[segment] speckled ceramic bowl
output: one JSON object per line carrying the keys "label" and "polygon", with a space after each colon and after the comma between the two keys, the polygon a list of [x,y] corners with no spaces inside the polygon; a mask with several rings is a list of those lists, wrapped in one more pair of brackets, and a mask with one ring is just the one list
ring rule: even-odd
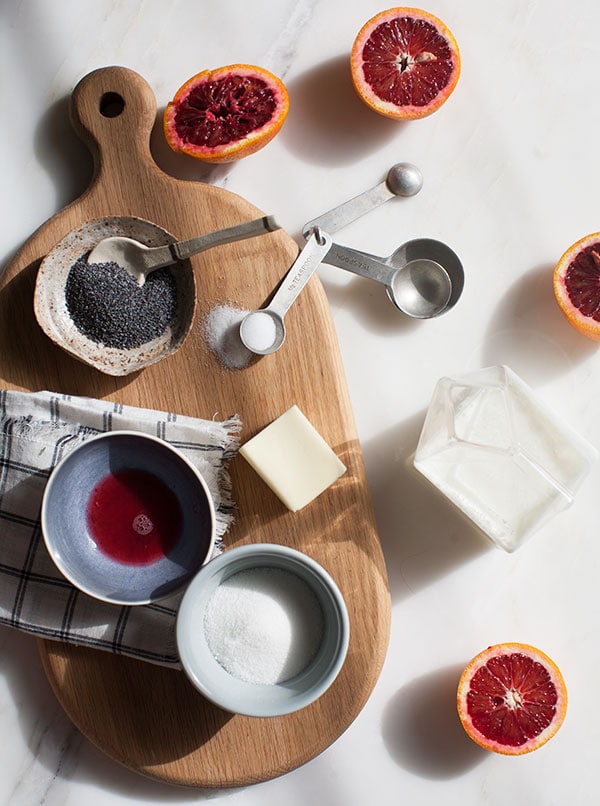
{"label": "speckled ceramic bowl", "polygon": [[[323,567],[308,555],[286,546],[263,543],[236,547],[228,550],[205,565],[188,586],[179,609],[176,628],[178,652],[185,672],[194,686],[213,703],[228,711],[254,717],[271,717],[291,713],[307,706],[325,693],[339,674],[347,653],[349,638],[349,620],[346,606],[339,588]],[[306,606],[295,613],[285,612],[284,621],[290,620],[297,626],[291,636],[306,639],[306,627],[318,629],[316,646],[303,669],[295,663],[296,671],[288,677],[283,666],[281,676],[272,683],[256,682],[257,678],[243,679],[220,663],[213,652],[210,635],[214,630],[206,627],[206,615],[211,607],[222,607],[222,599],[216,605],[213,597],[218,588],[242,572],[252,572],[255,582],[250,584],[250,590],[259,591],[261,574],[274,570],[286,572],[296,578],[296,584],[304,584],[316,599],[320,616],[316,625],[314,606]],[[265,615],[263,598],[245,611],[222,613],[226,620],[236,625],[235,634],[222,636],[225,641],[244,645],[242,622]],[[251,625],[250,642],[255,646],[267,645],[258,639],[261,633]],[[270,633],[280,619],[272,618],[265,632]],[[279,589],[284,591],[295,586],[280,582]],[[291,643],[288,658],[299,650]],[[300,599],[297,603],[309,604],[309,600]],[[265,595],[264,584],[261,593]]]}
{"label": "speckled ceramic bowl", "polygon": [[[113,604],[130,605],[147,604],[177,592],[193,577],[213,553],[215,538],[215,513],[212,498],[203,478],[181,453],[163,440],[140,432],[114,431],[91,438],[68,454],[56,467],[50,477],[43,496],[41,515],[42,532],[48,550],[56,566],[71,583],[90,596]],[[140,546],[136,543],[131,544],[139,559],[135,562],[106,553],[94,536],[88,512],[88,504],[93,492],[103,480],[120,471],[143,471],[143,480],[150,481],[155,500],[163,494],[176,501],[167,511],[159,499],[157,511],[155,501],[145,508],[142,495],[140,510],[163,517],[176,507],[176,526],[167,551],[153,552],[151,561],[139,562]],[[109,527],[116,530],[123,525],[123,511],[113,495],[109,508]],[[132,530],[130,539],[142,541],[150,532],[147,515],[142,527]]]}
{"label": "speckled ceramic bowl", "polygon": [[67,278],[75,262],[94,247],[103,238],[118,235],[133,238],[148,246],[160,246],[175,242],[176,238],[155,224],[136,217],[110,217],[87,222],[65,236],[44,258],[38,271],[34,296],[34,309],[38,323],[53,342],[78,359],[109,375],[120,376],[135,372],[171,354],[182,345],[192,325],[196,300],[194,275],[189,261],[181,261],[171,269],[176,285],[176,309],[173,321],[161,334],[141,345],[127,349],[106,346],[88,337],[74,323],[67,304],[66,295]]}

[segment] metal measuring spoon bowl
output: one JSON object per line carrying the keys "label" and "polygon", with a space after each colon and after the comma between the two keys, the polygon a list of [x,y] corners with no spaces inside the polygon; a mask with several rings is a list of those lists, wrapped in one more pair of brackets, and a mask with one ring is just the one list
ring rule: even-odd
{"label": "metal measuring spoon bowl", "polygon": [[240,338],[245,347],[255,354],[264,355],[270,354],[278,350],[283,344],[286,334],[283,318],[279,313],[271,309],[267,308],[250,312],[245,316],[240,325]]}
{"label": "metal measuring spoon bowl", "polygon": [[464,283],[462,264],[454,252],[443,243],[429,239],[416,239],[400,246],[389,258],[382,258],[334,243],[325,258],[325,262],[383,284],[390,299],[399,310],[412,317],[421,319],[432,318],[445,312],[454,305],[461,293]]}
{"label": "metal measuring spoon bowl", "polygon": [[425,259],[433,261],[442,266],[450,279],[451,287],[450,296],[446,304],[438,313],[446,313],[456,304],[463,292],[465,279],[463,265],[457,254],[446,244],[438,240],[427,238],[416,238],[403,244],[385,261],[391,266],[402,267],[414,261]]}
{"label": "metal measuring spoon bowl", "polygon": [[421,258],[410,261],[401,268],[394,271],[386,291],[389,297],[399,310],[413,318],[425,319],[435,317],[444,311],[450,299],[452,288],[452,284],[449,276],[445,269],[438,263],[429,259]]}
{"label": "metal measuring spoon bowl", "polygon": [[309,238],[288,272],[268,306],[249,313],[245,316],[240,325],[240,338],[245,347],[252,352],[259,355],[266,355],[274,353],[283,345],[286,335],[284,320],[285,315],[321,262],[330,249],[332,242],[331,236],[317,228]]}

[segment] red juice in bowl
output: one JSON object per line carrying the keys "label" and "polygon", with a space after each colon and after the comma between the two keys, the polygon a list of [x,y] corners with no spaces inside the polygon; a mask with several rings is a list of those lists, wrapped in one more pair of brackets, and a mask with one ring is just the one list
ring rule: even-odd
{"label": "red juice in bowl", "polygon": [[98,481],[92,490],[87,503],[86,514],[88,528],[91,537],[101,551],[115,561],[132,565],[147,565],[168,556],[175,546],[181,533],[183,517],[179,501],[171,489],[160,479],[150,472],[139,469],[122,469],[108,474]]}

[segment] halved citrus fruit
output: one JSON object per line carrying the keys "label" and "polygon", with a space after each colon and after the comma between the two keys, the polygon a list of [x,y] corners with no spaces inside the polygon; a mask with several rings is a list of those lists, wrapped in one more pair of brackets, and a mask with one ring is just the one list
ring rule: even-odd
{"label": "halved citrus fruit", "polygon": [[556,266],[554,273],[554,294],[563,313],[569,322],[576,330],[591,339],[600,340],[600,231],[584,237],[572,245],[562,256]]}
{"label": "halved citrus fruit", "polygon": [[280,79],[264,68],[241,64],[235,64],[212,70],[206,70],[190,78],[177,92],[165,110],[163,123],[167,142],[174,151],[185,153],[202,161],[214,163],[230,162],[255,153],[273,139],[282,127],[289,109],[289,97],[286,87]]}
{"label": "halved citrus fruit", "polygon": [[463,672],[458,685],[457,702],[459,716],[468,736],[485,749],[507,755],[521,755],[537,749],[553,737],[564,721],[567,704],[567,690],[561,673],[556,664],[543,652],[529,645],[520,643],[503,643],[489,647],[472,659]]}
{"label": "halved citrus fruit", "polygon": [[425,117],[439,108],[453,92],[460,74],[460,52],[454,36],[445,24],[431,13],[413,8],[399,7],[381,12],[365,23],[355,39],[351,53],[351,70],[354,86],[360,98],[376,112],[392,118],[404,120]]}

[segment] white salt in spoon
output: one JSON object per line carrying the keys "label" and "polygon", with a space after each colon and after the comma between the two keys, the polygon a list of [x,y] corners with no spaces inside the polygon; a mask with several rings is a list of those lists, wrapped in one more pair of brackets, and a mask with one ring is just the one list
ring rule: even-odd
{"label": "white salt in spoon", "polygon": [[149,247],[133,239],[127,237],[115,236],[102,239],[91,251],[87,260],[88,264],[116,263],[131,275],[140,286],[144,285],[147,275],[155,270],[172,264],[213,247],[244,239],[253,237],[280,229],[273,216],[266,216],[245,223],[211,232],[201,236],[159,247]]}
{"label": "white salt in spoon", "polygon": [[315,228],[276,292],[271,302],[267,307],[248,313],[240,323],[240,338],[246,348],[255,354],[266,355],[274,353],[282,346],[286,334],[284,322],[285,315],[329,250],[332,244],[331,236],[318,228]]}

